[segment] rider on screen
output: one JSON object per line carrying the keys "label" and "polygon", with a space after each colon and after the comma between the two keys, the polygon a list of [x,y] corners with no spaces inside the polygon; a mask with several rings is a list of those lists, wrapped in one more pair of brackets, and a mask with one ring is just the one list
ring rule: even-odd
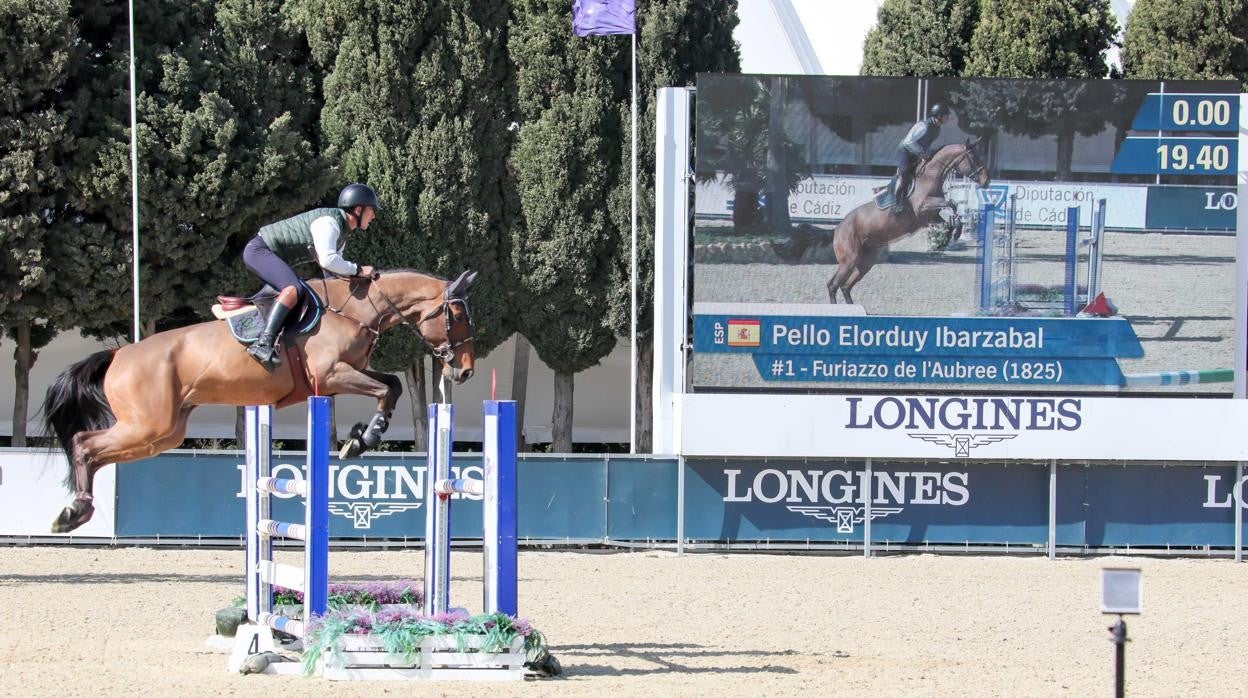
{"label": "rider on screen", "polygon": [[895,200],[892,211],[896,214],[902,213],[906,210],[908,190],[913,180],[918,163],[932,155],[934,151],[932,145],[940,133],[941,127],[949,121],[952,112],[944,104],[936,103],[931,106],[926,119],[915,123],[906,136],[899,144],[897,150],[897,187],[895,191]]}
{"label": "rider on screen", "polygon": [[264,226],[243,250],[243,263],[263,281],[279,291],[262,333],[246,351],[270,370],[281,362],[276,347],[285,319],[306,293],[289,263],[305,259],[311,246],[317,263],[323,270],[342,276],[373,277],[376,271],[372,266],[356,264],[344,258],[342,252],[348,231],[368,228],[381,206],[375,191],[367,185],[355,183],[346,186],[339,195],[336,208],[319,208]]}

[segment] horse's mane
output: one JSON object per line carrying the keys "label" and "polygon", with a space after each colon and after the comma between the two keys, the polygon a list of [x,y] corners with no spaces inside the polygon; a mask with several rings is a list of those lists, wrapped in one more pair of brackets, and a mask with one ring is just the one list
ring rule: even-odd
{"label": "horse's mane", "polygon": [[946,144],[942,146],[937,150],[937,154],[945,151],[951,148],[960,147],[969,150],[973,147],[964,143],[955,142],[951,142]]}
{"label": "horse's mane", "polygon": [[[410,274],[434,280],[446,284],[450,282],[448,280],[429,273],[408,268],[396,268],[392,269],[378,269],[383,279],[386,275],[403,274]],[[361,280],[357,277],[335,276],[325,278],[326,282],[351,282]],[[322,277],[312,277],[304,280],[310,284],[316,282],[322,281]]]}
{"label": "horse's mane", "polygon": [[383,277],[387,274],[395,274],[399,273],[412,274],[436,280],[445,283],[449,283],[449,280],[429,273],[409,268],[397,268],[393,269],[385,269],[379,270]]}
{"label": "horse's mane", "polygon": [[[930,164],[937,160],[940,155],[948,150],[955,148],[962,148],[962,152],[973,152],[978,159],[978,153],[975,148],[975,144],[967,143],[951,142],[942,146],[935,152],[931,158],[923,162],[920,168],[916,170],[916,176],[923,175]],[[944,169],[941,174],[946,174],[948,169]],[[945,165],[946,168],[952,167],[949,165]]]}

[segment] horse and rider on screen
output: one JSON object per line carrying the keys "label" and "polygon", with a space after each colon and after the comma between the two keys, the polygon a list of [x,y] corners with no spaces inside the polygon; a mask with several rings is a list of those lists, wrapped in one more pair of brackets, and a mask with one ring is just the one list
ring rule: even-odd
{"label": "horse and rider on screen", "polygon": [[788,241],[773,244],[773,250],[782,261],[795,263],[812,247],[832,244],[837,261],[837,270],[827,283],[829,301],[836,304],[839,292],[847,303],[853,303],[851,290],[877,262],[889,243],[931,225],[943,223],[942,210],[957,216],[957,205],[947,198],[944,190],[947,179],[955,174],[973,181],[981,187],[990,185],[988,170],[978,152],[979,140],[933,147],[942,127],[951,117],[951,111],[942,104],[935,104],[929,110],[927,118],[914,124],[897,147],[897,170],[892,180],[870,200],[854,208],[830,234],[808,225],[798,226]]}

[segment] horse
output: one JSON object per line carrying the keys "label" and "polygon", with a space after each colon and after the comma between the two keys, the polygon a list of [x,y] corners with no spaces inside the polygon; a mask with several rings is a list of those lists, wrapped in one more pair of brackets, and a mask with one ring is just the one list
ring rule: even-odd
{"label": "horse", "polygon": [[916,173],[914,186],[908,198],[908,205],[902,213],[894,213],[888,208],[882,208],[872,199],[854,208],[836,228],[831,236],[808,225],[799,226],[790,240],[782,244],[773,243],[772,248],[783,261],[796,262],[811,244],[820,245],[832,243],[839,267],[827,284],[830,303],[837,303],[837,290],[842,291],[846,303],[853,303],[850,291],[874,265],[888,244],[940,220],[940,210],[948,208],[956,213],[956,205],[944,198],[943,185],[948,176],[954,172],[974,180],[983,188],[990,183],[987,169],[975,151],[980,141],[970,142],[944,145]]}
{"label": "horse", "polygon": [[853,303],[850,291],[874,265],[888,244],[925,226],[938,222],[940,211],[946,208],[956,211],[956,205],[944,198],[943,186],[947,177],[954,172],[974,180],[982,187],[987,187],[990,181],[987,169],[976,153],[977,141],[973,143],[969,140],[963,144],[948,144],[939,149],[916,173],[914,186],[908,198],[908,206],[900,214],[882,210],[872,200],[853,209],[837,227],[832,240],[838,268],[827,284],[830,303],[836,303],[838,289],[842,292],[846,303]]}
{"label": "horse", "polygon": [[375,279],[336,278],[307,282],[326,310],[312,331],[284,339],[286,360],[271,371],[254,360],[232,334],[225,320],[209,321],[160,332],[118,349],[100,351],[64,370],[49,387],[42,409],[46,433],[55,433],[70,465],[65,484],[76,497],[53,522],[53,533],[69,532],[89,521],[94,511],[92,492],[94,476],[105,465],[147,458],[179,446],[185,438],[188,418],[196,406],[274,404],[279,408],[305,400],[310,395],[362,394],[378,399],[377,412],[368,425],[355,424],[340,456],[350,458],[379,443],[403,388],[398,377],[366,369],[380,334],[400,324],[410,326],[442,364],[444,377],[460,384],[472,377],[474,360],[473,325],[466,297],[477,273],[466,271],[452,282],[410,270],[383,271]]}

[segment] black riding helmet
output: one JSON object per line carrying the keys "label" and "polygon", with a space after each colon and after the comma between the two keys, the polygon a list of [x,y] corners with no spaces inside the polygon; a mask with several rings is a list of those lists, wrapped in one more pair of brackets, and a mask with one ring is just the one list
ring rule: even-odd
{"label": "black riding helmet", "polygon": [[349,211],[358,206],[370,206],[377,210],[382,208],[376,193],[370,186],[358,183],[352,183],[343,188],[339,194],[337,207]]}
{"label": "black riding helmet", "polygon": [[951,113],[948,107],[947,107],[942,103],[935,103],[929,109],[928,114],[930,118],[940,118],[948,115]]}

